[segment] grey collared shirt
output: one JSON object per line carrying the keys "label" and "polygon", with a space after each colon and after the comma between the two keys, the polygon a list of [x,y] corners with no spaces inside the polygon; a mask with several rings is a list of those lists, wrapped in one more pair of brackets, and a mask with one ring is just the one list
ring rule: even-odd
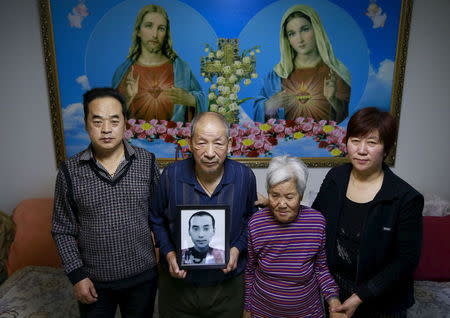
{"label": "grey collared shirt", "polygon": [[123,141],[124,147],[125,152],[114,174],[110,174],[100,162],[95,158],[93,150],[91,145],[80,155],[80,160],[84,161],[88,161],[93,160],[97,168],[99,173],[104,177],[114,181],[118,178],[124,173],[126,164],[127,164],[131,157],[135,155],[135,151],[127,141]]}

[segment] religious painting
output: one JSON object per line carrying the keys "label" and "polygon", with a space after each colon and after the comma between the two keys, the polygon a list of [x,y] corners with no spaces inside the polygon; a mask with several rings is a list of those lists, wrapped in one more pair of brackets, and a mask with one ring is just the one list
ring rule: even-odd
{"label": "religious painting", "polygon": [[201,206],[183,205],[178,207],[179,211],[177,223],[179,238],[177,246],[177,260],[181,269],[221,269],[226,268],[229,258],[229,246],[228,242],[229,228],[229,206]]}
{"label": "religious painting", "polygon": [[[310,166],[333,166],[345,161],[346,149],[343,141],[348,121],[352,114],[363,107],[374,106],[391,113],[399,120],[409,26],[412,7],[412,0],[267,0],[231,1],[209,0],[156,0],[151,3],[140,0],[113,0],[105,2],[85,0],[54,1],[40,0],[41,19],[56,155],[58,163],[84,149],[90,143],[84,128],[82,94],[91,88],[112,86],[125,96],[128,113],[125,141],[155,153],[161,166],[191,156],[188,144],[193,116],[208,110],[222,114],[230,124],[231,147],[229,157],[255,167],[266,167],[271,157],[281,155],[300,157]],[[395,147],[386,160],[392,165],[395,159]]]}

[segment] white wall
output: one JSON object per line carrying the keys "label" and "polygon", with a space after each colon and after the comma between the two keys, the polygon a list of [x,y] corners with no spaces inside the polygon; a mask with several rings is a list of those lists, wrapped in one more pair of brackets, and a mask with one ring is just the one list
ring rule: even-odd
{"label": "white wall", "polygon": [[[39,17],[37,1],[33,0],[0,1],[0,41],[1,45],[0,120],[1,151],[0,156],[0,210],[11,213],[15,205],[24,198],[52,196],[56,169],[41,41]],[[449,56],[450,0],[416,0],[414,5],[409,44],[397,154],[397,161],[393,170],[421,192],[437,194],[450,201],[450,169],[448,168],[450,156],[450,134],[449,130],[450,112],[450,61]],[[327,169],[311,169],[308,188],[313,190],[319,187]],[[264,193],[264,169],[255,169],[259,189]]]}

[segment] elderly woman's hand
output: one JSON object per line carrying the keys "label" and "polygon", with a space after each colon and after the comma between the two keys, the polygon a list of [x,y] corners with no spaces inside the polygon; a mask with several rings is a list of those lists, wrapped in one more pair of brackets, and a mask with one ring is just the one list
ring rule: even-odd
{"label": "elderly woman's hand", "polygon": [[331,312],[329,317],[332,318],[348,318],[348,317],[345,313],[341,313],[333,312],[332,314]]}
{"label": "elderly woman's hand", "polygon": [[352,317],[358,306],[363,302],[357,294],[352,294],[342,305],[335,307],[333,311],[337,313],[337,312],[341,313],[345,313],[348,318]]}

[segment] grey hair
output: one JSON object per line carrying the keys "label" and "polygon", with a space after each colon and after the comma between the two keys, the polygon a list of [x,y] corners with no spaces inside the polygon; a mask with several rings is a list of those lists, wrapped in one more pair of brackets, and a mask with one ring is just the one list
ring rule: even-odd
{"label": "grey hair", "polygon": [[273,157],[268,167],[266,178],[266,189],[269,193],[269,189],[278,184],[286,181],[293,180],[296,182],[296,187],[298,192],[302,197],[306,186],[308,175],[308,170],[305,164],[299,159],[293,157],[283,156],[279,156],[277,157]]}
{"label": "grey hair", "polygon": [[191,134],[190,132],[191,139],[194,135],[194,134],[196,127],[198,123],[203,117],[207,116],[211,116],[215,117],[222,123],[226,130],[226,138],[228,139],[230,136],[230,131],[229,133],[230,128],[228,122],[223,115],[215,112],[204,112],[197,114],[193,119],[191,123]]}

